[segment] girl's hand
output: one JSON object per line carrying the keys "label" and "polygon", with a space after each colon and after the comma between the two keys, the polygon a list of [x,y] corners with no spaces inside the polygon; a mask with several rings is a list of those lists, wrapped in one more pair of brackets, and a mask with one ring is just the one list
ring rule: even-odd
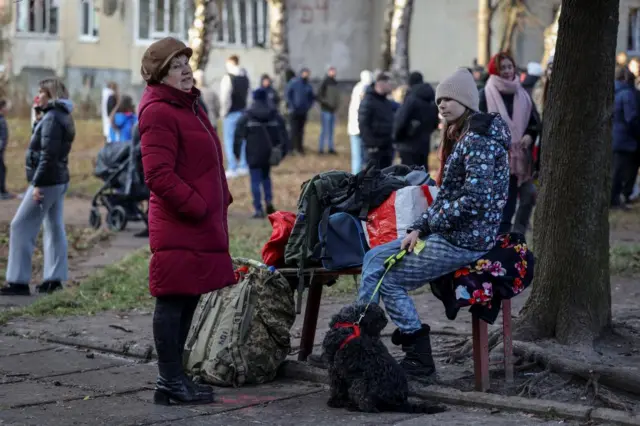
{"label": "girl's hand", "polygon": [[34,187],[33,193],[33,197],[34,201],[39,202],[41,202],[43,198],[43,196],[41,193],[39,188],[38,187]]}
{"label": "girl's hand", "polygon": [[416,245],[419,239],[419,232],[418,230],[414,230],[405,237],[401,243],[401,248],[402,250],[406,249],[408,252],[412,252]]}
{"label": "girl's hand", "polygon": [[533,142],[533,140],[531,136],[529,135],[524,135],[521,140],[522,145],[526,148],[529,148]]}

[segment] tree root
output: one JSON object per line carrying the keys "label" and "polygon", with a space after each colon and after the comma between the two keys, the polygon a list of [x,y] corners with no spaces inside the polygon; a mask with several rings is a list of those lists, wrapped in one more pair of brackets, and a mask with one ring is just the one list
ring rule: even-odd
{"label": "tree root", "polygon": [[594,388],[594,395],[604,395],[605,403],[614,406],[625,406],[607,393],[603,394],[601,389],[602,385],[615,389],[628,392],[640,396],[640,372],[634,369],[619,367],[612,367],[604,365],[595,365],[556,355],[533,343],[518,341],[513,341],[513,347],[514,353],[527,359],[531,359],[555,373],[564,374],[580,377],[588,382],[588,386]]}
{"label": "tree root", "polygon": [[606,407],[626,411],[631,411],[630,407],[623,402],[610,391],[599,385],[599,374],[592,372],[591,376],[586,383],[583,395],[586,397],[589,393],[590,388],[593,388],[592,405],[597,400],[603,403]]}
{"label": "tree root", "polygon": [[542,372],[534,375],[524,383],[518,386],[519,394],[517,395],[521,397],[528,396],[529,398],[536,397],[540,394],[537,390],[537,386],[543,382],[551,373],[551,369],[547,368]]}

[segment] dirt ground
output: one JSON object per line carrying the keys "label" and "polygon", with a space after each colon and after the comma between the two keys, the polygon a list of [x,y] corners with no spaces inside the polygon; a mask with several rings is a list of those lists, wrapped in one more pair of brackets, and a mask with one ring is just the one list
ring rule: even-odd
{"label": "dirt ground", "polygon": [[[64,210],[65,224],[69,225],[84,226],[84,225],[88,226],[89,213],[91,208],[91,203],[90,199],[73,197],[66,197],[64,205]],[[12,199],[0,201],[0,223],[9,223],[13,217],[22,200],[16,197]]]}

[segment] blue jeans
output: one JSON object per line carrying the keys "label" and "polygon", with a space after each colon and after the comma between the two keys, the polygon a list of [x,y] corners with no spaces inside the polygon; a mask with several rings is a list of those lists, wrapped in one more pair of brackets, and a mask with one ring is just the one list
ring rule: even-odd
{"label": "blue jeans", "polygon": [[243,142],[243,145],[241,153],[240,164],[237,164],[234,152],[234,139],[237,122],[242,115],[242,111],[236,111],[228,114],[223,121],[223,131],[225,154],[227,162],[227,171],[235,172],[238,168],[245,169],[247,168],[246,155],[246,142]]}
{"label": "blue jeans", "polygon": [[325,141],[326,140],[328,144],[328,151],[335,151],[334,144],[335,115],[335,113],[327,112],[328,111],[321,111],[321,131],[319,141],[319,151],[322,152],[324,151]]}
{"label": "blue jeans", "polygon": [[38,234],[42,224],[43,228],[44,269],[43,274],[44,281],[66,281],[68,272],[67,240],[64,225],[63,206],[65,194],[68,188],[68,184],[62,184],[51,186],[41,187],[40,191],[44,199],[39,203],[33,200],[33,186],[29,186],[11,223],[10,228],[9,254],[6,273],[6,281],[10,283],[28,285],[31,280],[32,268],[32,257]]}
{"label": "blue jeans", "polygon": [[272,184],[270,176],[270,167],[268,166],[263,168],[252,168],[249,170],[250,174],[250,180],[253,199],[253,205],[256,212],[263,212],[262,201],[262,193],[264,190],[264,200],[266,204],[272,204]]}
{"label": "blue jeans", "polygon": [[351,164],[352,174],[357,174],[362,169],[363,159],[364,158],[362,146],[362,140],[360,135],[350,135],[351,157]]}

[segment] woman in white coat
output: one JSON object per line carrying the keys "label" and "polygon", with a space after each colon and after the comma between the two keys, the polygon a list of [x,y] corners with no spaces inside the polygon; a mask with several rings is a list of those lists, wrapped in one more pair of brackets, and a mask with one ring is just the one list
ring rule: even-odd
{"label": "woman in white coat", "polygon": [[358,120],[358,111],[360,104],[365,92],[366,88],[373,83],[373,73],[367,70],[363,70],[360,75],[360,80],[353,88],[350,100],[348,112],[348,133],[350,137],[351,153],[351,163],[352,173],[355,174],[361,170],[363,161],[362,148],[362,143],[360,135]]}

